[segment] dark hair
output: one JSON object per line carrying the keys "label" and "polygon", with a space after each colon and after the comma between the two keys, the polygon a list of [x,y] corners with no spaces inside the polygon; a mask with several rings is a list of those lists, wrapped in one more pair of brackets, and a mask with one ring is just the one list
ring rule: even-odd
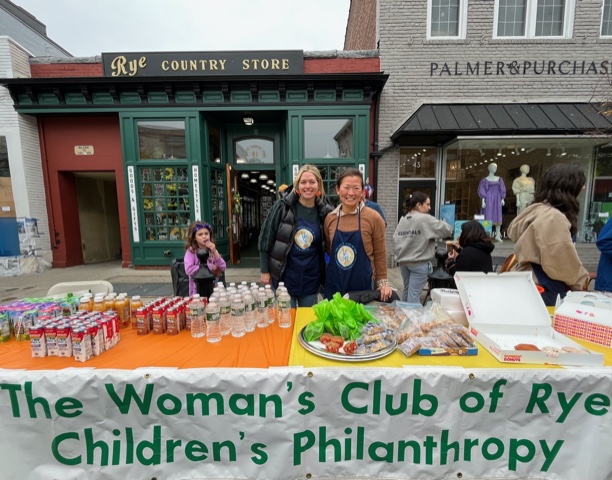
{"label": "dark hair", "polygon": [[415,209],[416,205],[425,203],[429,196],[422,192],[417,191],[413,192],[411,196],[407,197],[405,202],[406,206],[406,211],[409,212]]}
{"label": "dark hair", "polygon": [[208,223],[201,221],[193,221],[189,226],[189,227],[186,239],[185,250],[187,250],[191,247],[193,251],[197,251],[199,248],[196,238],[196,234],[200,229],[204,228],[208,230],[210,234],[210,238],[211,242],[214,242],[214,234],[212,228]]}
{"label": "dark hair", "polygon": [[492,242],[491,238],[486,232],[483,226],[480,222],[473,220],[466,222],[462,224],[461,230],[461,234],[459,238],[459,244],[462,248],[467,245],[472,244],[478,242],[483,242],[491,244]]}
{"label": "dark hair", "polygon": [[336,184],[337,188],[341,186],[343,180],[347,177],[359,177],[361,180],[361,186],[363,187],[364,185],[362,173],[357,168],[351,167],[342,171],[342,172],[337,179]]}
{"label": "dark hair", "polygon": [[586,182],[586,177],[584,171],[580,166],[573,164],[555,164],[546,170],[542,176],[535,193],[535,202],[546,203],[557,209],[563,213],[571,224],[570,232],[573,237],[577,232],[577,218],[580,210],[580,206],[577,198],[581,192]]}

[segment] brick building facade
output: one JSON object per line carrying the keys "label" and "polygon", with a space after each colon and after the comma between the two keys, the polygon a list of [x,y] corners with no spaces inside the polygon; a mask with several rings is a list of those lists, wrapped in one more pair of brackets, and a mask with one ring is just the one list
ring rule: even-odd
{"label": "brick building facade", "polygon": [[[581,164],[587,173],[587,189],[581,200],[583,207],[578,241],[594,241],[597,229],[612,207],[607,200],[612,190],[608,141],[612,124],[598,103],[610,99],[612,67],[609,0],[561,1],[565,14],[551,22],[557,30],[540,32],[534,2],[524,2],[527,7],[524,30],[509,31],[501,9],[507,2],[486,2],[471,0],[406,2],[399,0],[377,0],[376,40],[379,50],[382,71],[390,75],[381,97],[378,138],[378,201],[388,215],[389,224],[387,232],[389,243],[401,212],[402,198],[414,190],[429,189],[438,214],[441,203],[456,205],[456,220],[465,220],[480,212],[480,199],[476,193],[478,180],[487,175],[487,165],[498,164],[497,174],[504,179],[508,192],[503,209],[503,223],[494,227],[503,237],[505,228],[518,211],[512,186],[521,165],[528,165],[536,182],[543,169],[555,161],[571,161]],[[345,50],[361,45],[354,32],[371,32],[372,1],[353,0],[347,29]]]}

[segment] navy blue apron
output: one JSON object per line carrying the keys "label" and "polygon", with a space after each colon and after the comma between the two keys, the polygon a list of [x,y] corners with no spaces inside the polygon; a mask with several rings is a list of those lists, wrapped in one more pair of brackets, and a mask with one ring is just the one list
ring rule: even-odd
{"label": "navy blue apron", "polygon": [[339,292],[343,295],[349,291],[372,290],[372,266],[364,246],[361,234],[360,211],[358,217],[358,230],[348,232],[339,230],[340,215],[339,215],[331,247],[331,257],[327,269],[324,295],[325,299],[331,299],[334,293]]}
{"label": "navy blue apron", "polygon": [[322,244],[321,237],[321,230],[318,222],[311,222],[305,219],[297,218],[296,223],[297,227],[290,250],[287,257],[286,266],[283,275],[285,285],[292,297],[299,297],[318,293],[321,281],[320,262],[320,249]]}

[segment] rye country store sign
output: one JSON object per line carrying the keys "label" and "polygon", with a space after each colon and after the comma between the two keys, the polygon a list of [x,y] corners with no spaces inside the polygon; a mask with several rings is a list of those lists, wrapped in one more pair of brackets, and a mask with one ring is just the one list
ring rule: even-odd
{"label": "rye country store sign", "polygon": [[111,77],[140,77],[232,75],[281,75],[300,74],[304,73],[303,60],[303,51],[293,50],[292,51],[200,52],[165,52],[143,53],[103,53],[102,58],[104,75]]}

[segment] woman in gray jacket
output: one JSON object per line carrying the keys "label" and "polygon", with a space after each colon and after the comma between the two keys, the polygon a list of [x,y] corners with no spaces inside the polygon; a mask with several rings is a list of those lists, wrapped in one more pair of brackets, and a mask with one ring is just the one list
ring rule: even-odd
{"label": "woman in gray jacket", "polygon": [[431,260],[435,255],[436,239],[449,237],[452,233],[452,229],[449,224],[430,215],[431,206],[429,197],[421,192],[414,192],[406,201],[406,209],[408,213],[401,218],[393,236],[396,260],[399,265],[403,283],[402,301],[410,303],[420,303],[420,295],[427,281],[427,277],[431,270]]}

